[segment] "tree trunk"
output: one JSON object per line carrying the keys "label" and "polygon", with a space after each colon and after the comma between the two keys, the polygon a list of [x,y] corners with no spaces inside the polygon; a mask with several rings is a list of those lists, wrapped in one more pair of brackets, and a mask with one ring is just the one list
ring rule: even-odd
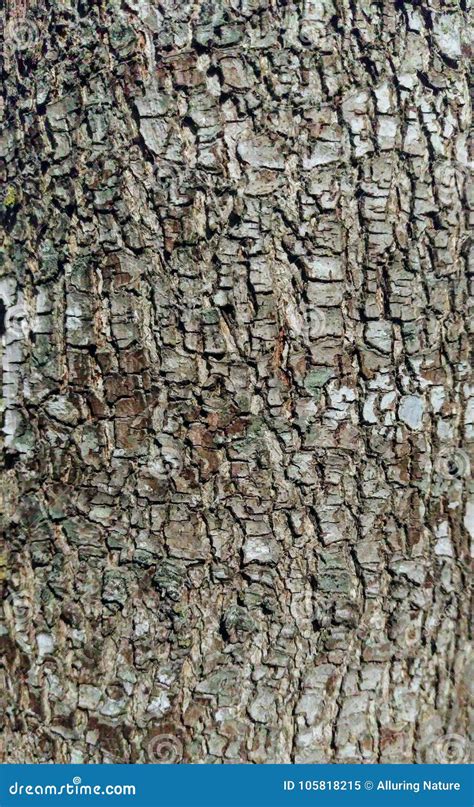
{"label": "tree trunk", "polygon": [[468,560],[474,513],[468,501],[472,379],[469,360],[466,179],[469,114],[465,1],[323,0],[305,3],[276,0],[132,0],[9,2],[4,51],[4,265],[0,288],[3,329],[3,525],[7,538],[2,559],[4,591],[4,760],[14,762],[462,762],[468,759]]}

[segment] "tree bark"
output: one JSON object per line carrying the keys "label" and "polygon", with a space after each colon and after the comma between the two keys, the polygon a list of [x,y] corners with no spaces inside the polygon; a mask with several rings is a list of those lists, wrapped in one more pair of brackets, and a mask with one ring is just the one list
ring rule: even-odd
{"label": "tree bark", "polygon": [[469,758],[469,537],[474,535],[474,511],[469,492],[473,392],[468,333],[467,139],[470,120],[465,1],[320,0],[301,4],[274,0],[43,2],[14,3],[7,8],[4,54],[4,265],[0,279],[3,378],[2,575],[4,588],[3,759],[12,762],[464,762]]}

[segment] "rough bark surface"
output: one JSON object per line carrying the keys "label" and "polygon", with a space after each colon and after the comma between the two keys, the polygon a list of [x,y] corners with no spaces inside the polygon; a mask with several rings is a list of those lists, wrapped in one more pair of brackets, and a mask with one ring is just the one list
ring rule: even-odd
{"label": "rough bark surface", "polygon": [[3,382],[2,561],[3,599],[3,759],[18,762],[460,762],[468,759],[469,537],[474,535],[474,512],[468,498],[474,415],[468,327],[468,16],[464,1],[320,0],[301,4],[276,0],[42,2],[9,0],[5,21],[2,159],[3,266],[0,279]]}

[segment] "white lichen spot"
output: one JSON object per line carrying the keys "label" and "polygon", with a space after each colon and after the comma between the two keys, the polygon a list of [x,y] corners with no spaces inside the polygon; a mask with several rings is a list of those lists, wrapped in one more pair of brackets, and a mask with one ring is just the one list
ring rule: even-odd
{"label": "white lichen spot", "polygon": [[37,638],[38,653],[40,657],[51,654],[54,649],[54,641],[53,637],[49,634],[43,633],[38,633],[36,638]]}
{"label": "white lichen spot", "polygon": [[253,536],[246,539],[243,549],[244,555],[244,560],[245,564],[253,562],[267,563],[277,561],[279,554],[279,550],[277,542],[272,538],[268,536]]}
{"label": "white lichen spot", "polygon": [[164,715],[169,709],[171,705],[167,694],[163,692],[159,694],[159,696],[153,699],[150,703],[147,709],[147,712],[152,714],[156,717],[160,717]]}
{"label": "white lichen spot", "polygon": [[448,58],[455,59],[460,58],[461,52],[460,17],[456,14],[443,14],[439,15],[434,15],[433,26],[433,35],[436,43],[440,49]]}
{"label": "white lichen spot", "polygon": [[402,398],[400,403],[398,412],[400,420],[406,424],[411,430],[417,430],[421,428],[425,405],[423,399],[415,395],[407,395]]}
{"label": "white lichen spot", "polygon": [[435,554],[438,556],[454,557],[454,553],[451,541],[449,537],[449,526],[447,520],[439,524],[435,532],[438,540],[437,541],[434,548]]}

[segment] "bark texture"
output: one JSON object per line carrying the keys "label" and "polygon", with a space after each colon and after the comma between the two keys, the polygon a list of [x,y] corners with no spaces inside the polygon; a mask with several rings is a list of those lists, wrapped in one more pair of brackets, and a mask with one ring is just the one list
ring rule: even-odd
{"label": "bark texture", "polygon": [[3,381],[2,578],[4,588],[3,759],[18,762],[462,762],[469,756],[469,537],[474,535],[469,456],[474,424],[468,324],[468,16],[464,0],[317,0],[299,3],[276,0],[8,1],[5,26],[2,161],[3,266],[0,279]]}

